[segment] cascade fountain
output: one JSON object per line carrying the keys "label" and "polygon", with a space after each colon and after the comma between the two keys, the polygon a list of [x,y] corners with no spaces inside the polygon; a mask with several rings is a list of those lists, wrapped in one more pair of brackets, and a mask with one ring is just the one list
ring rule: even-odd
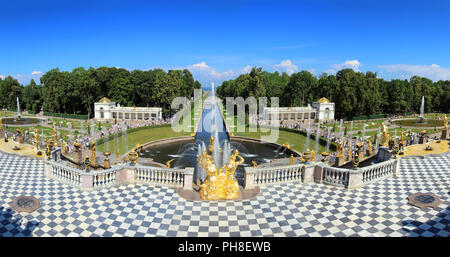
{"label": "cascade fountain", "polygon": [[312,122],[308,121],[307,134],[306,141],[305,139],[305,144],[303,150],[303,152],[307,151],[307,150],[309,147],[310,140],[311,128],[311,123]]}
{"label": "cascade fountain", "polygon": [[320,122],[318,125],[318,128],[316,132],[315,143],[315,153],[317,153],[316,158],[318,158],[319,154],[318,155],[319,151],[319,147],[320,135]]}
{"label": "cascade fountain", "polygon": [[327,139],[326,152],[329,152],[330,141],[331,135],[331,129],[333,128],[329,127],[328,128],[327,135]]}

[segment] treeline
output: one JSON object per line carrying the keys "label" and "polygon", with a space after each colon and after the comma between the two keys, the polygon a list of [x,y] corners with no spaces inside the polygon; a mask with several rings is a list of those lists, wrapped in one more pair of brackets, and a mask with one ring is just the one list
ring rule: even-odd
{"label": "treeline", "polygon": [[145,71],[137,70],[129,71],[125,69],[104,67],[86,69],[79,67],[70,72],[53,69],[44,74],[40,79],[41,85],[36,85],[33,79],[28,86],[22,87],[12,76],[0,81],[0,92],[2,92],[0,103],[3,108],[15,108],[16,96],[20,97],[21,107],[33,112],[38,111],[42,108],[44,112],[75,114],[87,114],[93,117],[94,103],[105,97],[117,102],[122,106],[162,107],[164,116],[171,113],[170,105],[173,99],[178,96],[193,97],[194,88],[201,88],[201,84],[195,80],[189,70],[170,70],[166,72],[161,69],[157,69]]}
{"label": "treeline", "polygon": [[335,76],[324,73],[317,78],[308,71],[302,71],[289,75],[285,73],[262,71],[262,68],[253,68],[250,73],[241,75],[233,80],[225,81],[215,91],[221,97],[236,97],[241,96],[245,98],[250,96],[261,97],[279,97],[280,106],[306,106],[322,97],[326,97],[335,104],[335,118],[351,118],[356,116],[382,114],[395,114],[418,113],[420,109],[422,95],[425,99],[425,112],[450,112],[450,80],[434,82],[427,78],[416,76],[411,77],[410,81],[397,79],[387,81],[381,78],[377,78],[377,74],[373,72],[356,72],[351,69],[345,69],[338,71]]}

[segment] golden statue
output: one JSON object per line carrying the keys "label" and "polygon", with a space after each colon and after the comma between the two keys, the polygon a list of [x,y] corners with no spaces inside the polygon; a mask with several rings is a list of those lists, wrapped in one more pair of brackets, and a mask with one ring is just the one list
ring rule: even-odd
{"label": "golden statue", "polygon": [[52,131],[53,141],[54,141],[56,146],[58,146],[58,144],[57,131],[55,126],[53,123]]}
{"label": "golden statue", "polygon": [[63,140],[62,145],[62,153],[65,154],[66,154],[66,146],[65,148],[66,145],[65,140]]}
{"label": "golden statue", "polygon": [[119,154],[119,150],[117,150],[116,155],[116,162],[115,163],[116,165],[120,163],[120,162],[119,158],[120,160]]}
{"label": "golden statue", "polygon": [[340,139],[340,140],[337,147],[337,153],[339,153],[335,156],[339,158],[340,157],[344,157],[343,139]]}
{"label": "golden statue", "polygon": [[[202,200],[227,200],[240,198],[240,194],[239,185],[235,176],[235,172],[238,166],[242,164],[245,160],[238,154],[238,150],[235,150],[231,155],[228,163],[218,170],[215,163],[213,158],[204,151],[202,155],[198,161],[199,165],[206,171],[207,175],[202,185],[198,179],[196,183],[199,188],[200,186],[200,196]],[[236,158],[239,158],[239,161],[236,161]]]}
{"label": "golden statue", "polygon": [[293,165],[294,161],[293,153],[292,155],[291,153],[290,160],[290,165]]}
{"label": "golden statue", "polygon": [[[230,158],[228,163],[219,170],[219,197],[223,199],[235,199],[240,198],[240,194],[239,185],[237,180],[234,174],[235,174],[237,167],[243,163],[244,163],[244,159],[239,154],[238,150],[235,150],[233,154],[231,154]],[[220,172],[223,168],[226,172]],[[239,158],[239,161],[236,161],[236,158]]]}
{"label": "golden statue", "polygon": [[387,127],[383,122],[382,124],[382,131],[381,129],[382,135],[381,140],[379,144],[381,146],[388,146],[389,140],[389,133]]}
{"label": "golden statue", "polygon": [[368,146],[369,156],[372,156],[373,154],[373,150],[372,147],[373,149],[372,142],[370,139],[368,142]]}
{"label": "golden statue", "polygon": [[94,139],[91,143],[91,152],[92,150],[91,155],[90,164],[92,167],[96,166],[96,159],[95,161],[96,155],[96,147]]}
{"label": "golden statue", "polygon": [[166,162],[166,165],[169,169],[171,167],[171,163],[176,159],[172,159]]}
{"label": "golden statue", "polygon": [[258,165],[256,161],[253,160],[252,162],[253,166],[253,168],[257,168]]}
{"label": "golden statue", "polygon": [[291,146],[287,143],[289,142],[285,142],[282,146],[288,149],[291,149]]}
{"label": "golden statue", "polygon": [[311,162],[315,162],[315,152],[313,149],[311,152]]}
{"label": "golden statue", "polygon": [[209,152],[212,153],[213,152],[214,144],[214,140],[213,136],[211,136],[209,142],[210,140]]}

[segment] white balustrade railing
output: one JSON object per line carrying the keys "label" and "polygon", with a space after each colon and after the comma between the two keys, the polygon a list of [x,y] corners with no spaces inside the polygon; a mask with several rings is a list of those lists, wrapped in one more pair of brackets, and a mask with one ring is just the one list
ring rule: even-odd
{"label": "white balustrade railing", "polygon": [[372,182],[377,181],[386,177],[394,175],[395,170],[397,163],[398,160],[394,159],[383,162],[362,168],[357,172],[361,172],[363,176],[362,175],[362,180],[363,184],[367,184]]}
{"label": "white balustrade railing", "polygon": [[58,163],[52,161],[51,164],[51,176],[57,180],[61,181],[62,182],[70,184],[74,186],[79,187],[81,184],[81,176],[80,171],[74,168]]}
{"label": "white balustrade railing", "polygon": [[341,187],[345,187],[348,185],[349,179],[349,171],[351,170],[341,168],[337,168],[328,166],[323,166],[323,183],[337,186]]}
{"label": "white balustrade railing", "polygon": [[136,182],[148,183],[159,184],[173,186],[183,186],[185,177],[184,178],[185,169],[164,168],[147,166],[135,166],[136,176]]}
{"label": "white balustrade railing", "polygon": [[110,169],[101,171],[92,171],[93,181],[92,180],[94,189],[99,188],[103,188],[111,186],[115,184],[116,184],[116,175],[118,171],[122,168],[121,166],[117,166]]}
{"label": "white balustrade railing", "polygon": [[[275,167],[259,168],[251,168],[254,172],[254,179],[253,184],[257,185],[268,184],[279,183],[283,182],[301,180],[302,178],[302,168],[305,166],[302,164],[294,164],[296,165],[291,165]],[[247,167],[245,171],[249,170]]]}

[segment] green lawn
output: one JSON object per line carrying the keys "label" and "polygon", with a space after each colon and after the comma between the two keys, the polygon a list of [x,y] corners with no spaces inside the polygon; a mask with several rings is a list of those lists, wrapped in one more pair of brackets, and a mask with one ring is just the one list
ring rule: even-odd
{"label": "green lawn", "polygon": [[142,144],[153,141],[161,139],[176,137],[185,136],[189,136],[191,132],[174,132],[171,127],[148,127],[148,128],[127,134],[116,139],[111,140],[97,146],[97,150],[100,152],[104,152],[107,151],[115,153],[119,149],[120,154],[124,154],[130,149],[137,143]]}
{"label": "green lawn", "polygon": [[[13,127],[3,128],[7,131],[15,133],[16,131],[16,129],[21,129],[24,134],[27,129],[30,133],[33,132],[34,134],[34,129],[36,128],[40,137],[43,132],[46,137],[50,137],[50,133],[52,130],[52,128],[45,127],[41,126],[32,126],[30,127]],[[60,135],[66,139],[64,140],[67,140],[69,135],[78,135],[82,133],[76,132],[71,132],[67,130],[63,129],[58,129],[58,132],[60,132]]]}
{"label": "green lawn", "polygon": [[[299,134],[282,130],[279,130],[278,140],[275,142],[281,145],[288,142],[291,147],[295,150],[299,152],[303,152],[307,149],[304,149],[306,141],[306,136]],[[266,135],[266,136],[270,134],[270,132],[266,133],[261,133],[258,128],[258,132],[237,132],[233,134],[236,136],[248,137],[250,138],[261,139],[261,135]],[[315,150],[315,140],[310,138],[309,147],[311,150]],[[319,144],[319,153],[326,151],[326,147]],[[328,150],[332,153],[334,151]]]}

